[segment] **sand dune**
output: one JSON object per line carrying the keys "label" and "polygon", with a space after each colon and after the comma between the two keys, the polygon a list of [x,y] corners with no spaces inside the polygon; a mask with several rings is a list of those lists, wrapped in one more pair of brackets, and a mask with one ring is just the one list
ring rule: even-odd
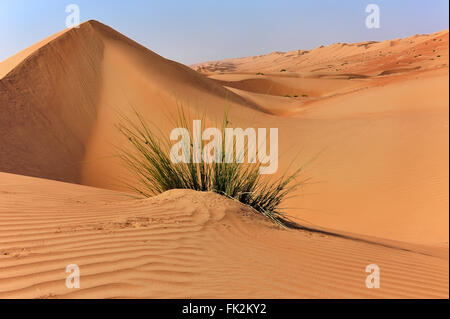
{"label": "sand dune", "polygon": [[196,64],[191,67],[204,74],[223,73],[249,73],[254,74],[258,72],[281,74],[302,73],[310,73],[310,75],[329,75],[350,74],[370,76],[380,75],[379,70],[401,70],[405,72],[417,66],[423,69],[431,69],[448,67],[448,41],[449,31],[445,30],[434,34],[418,35],[406,38],[380,42],[346,43],[337,43],[327,46],[321,46],[313,50],[302,50],[286,52],[275,52],[265,55],[223,60]]}
{"label": "sand dune", "polygon": [[[303,50],[200,64],[191,68],[163,58],[99,22],[89,20],[78,29],[65,30],[0,63],[0,173],[0,197],[0,297],[154,297],[158,298],[235,297],[337,297],[448,297],[448,184],[448,99],[448,31],[377,43],[337,44],[308,51]],[[326,233],[280,230],[234,203],[212,194],[173,191],[151,199],[139,199],[124,191],[123,180],[130,178],[115,155],[124,142],[116,127],[122,114],[127,115],[135,109],[166,132],[174,127],[170,120],[181,103],[192,113],[205,111],[209,120],[218,119],[227,108],[234,127],[277,127],[279,131],[280,170],[275,178],[294,160],[294,165],[301,165],[320,154],[305,170],[304,176],[312,179],[286,205],[289,212],[299,223]],[[70,290],[64,287],[65,265],[78,263],[84,275],[81,290]],[[365,265],[377,263],[382,271],[382,289],[365,289]]]}
{"label": "sand dune", "polygon": [[308,51],[291,52],[220,61],[192,66],[197,70],[264,108],[267,112],[278,116],[275,123],[287,134],[286,141],[295,136],[295,141],[288,145],[280,143],[286,154],[296,150],[305,158],[324,152],[309,168],[307,174],[316,182],[307,186],[303,194],[289,203],[293,214],[314,227],[319,226],[409,242],[424,243],[448,248],[448,30],[432,34],[376,43],[337,44]]}
{"label": "sand dune", "polygon": [[[94,140],[99,129],[109,137],[117,131],[111,123],[117,120],[117,112],[126,113],[134,107],[149,115],[156,122],[167,121],[167,115],[160,111],[167,108],[175,110],[177,97],[190,97],[193,105],[224,107],[226,103],[236,103],[242,106],[258,108],[237,95],[185,66],[165,59],[130,40],[106,26],[94,21],[90,21],[75,29],[64,32],[26,50],[0,64],[0,70],[9,70],[13,60],[16,66],[0,80],[0,115],[0,171],[9,172],[78,183],[90,183],[89,173],[85,173],[81,163],[99,157],[98,151],[92,156],[89,149],[97,147]],[[102,138],[101,144],[109,143]],[[107,128],[101,127],[105,120]]]}
{"label": "sand dune", "polygon": [[[175,190],[150,199],[137,199],[128,194],[15,175],[0,173],[0,235],[2,244],[0,253],[0,298],[59,298],[226,298],[232,296],[238,298],[375,298],[448,297],[448,260],[399,249],[311,232],[281,229],[237,203],[213,193],[198,193],[193,191]],[[380,289],[366,289],[365,284],[365,267],[371,263],[379,264],[381,276]],[[80,268],[80,289],[68,289],[65,285],[67,264],[77,264]]]}
{"label": "sand dune", "polygon": [[0,171],[11,172],[73,182],[79,182],[79,169],[84,153],[84,148],[90,136],[96,117],[100,86],[100,65],[103,54],[103,45],[94,38],[90,25],[85,25],[82,32],[67,31],[56,37],[52,37],[42,46],[35,46],[25,51],[30,55],[25,56],[21,53],[0,64],[0,69],[4,69],[4,63],[8,67],[11,60],[15,61],[16,66],[0,79],[0,124]]}

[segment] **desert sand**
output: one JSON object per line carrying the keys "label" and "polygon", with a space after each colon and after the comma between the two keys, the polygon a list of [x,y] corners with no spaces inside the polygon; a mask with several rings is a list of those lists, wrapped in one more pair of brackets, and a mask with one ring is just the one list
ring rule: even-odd
{"label": "desert sand", "polygon": [[[297,51],[198,64],[190,67],[165,59],[99,22],[89,20],[78,28],[63,31],[0,63],[0,173],[0,298],[55,298],[97,297],[178,298],[249,298],[254,297],[317,298],[413,298],[448,297],[448,190],[448,136],[449,85],[448,31],[374,43],[336,44],[309,51]],[[123,181],[130,179],[116,155],[116,147],[125,144],[116,127],[122,114],[130,114],[133,107],[165,131],[172,129],[170,119],[180,103],[189,109],[206,110],[210,120],[219,119],[228,108],[233,127],[279,127],[280,174],[293,162],[298,165],[310,162],[303,174],[310,179],[286,204],[287,212],[299,223],[316,231],[281,229],[237,203],[212,193],[174,190],[150,199],[139,198],[124,188]],[[65,266],[78,263],[82,272],[81,289],[65,288]],[[381,289],[367,289],[365,267],[373,262],[381,267]]]}
{"label": "desert sand", "polygon": [[[0,213],[1,249],[0,298],[92,298],[230,298],[320,298],[445,297],[448,293],[448,261],[444,258],[369,242],[304,231],[281,230],[269,221],[240,204],[213,193],[203,193],[186,190],[174,190],[150,199],[138,199],[129,194],[46,180],[1,173],[2,184]],[[364,267],[373,262],[379,265],[382,274],[381,289],[366,289]],[[65,288],[65,266],[79,264],[81,277],[80,289]]]}

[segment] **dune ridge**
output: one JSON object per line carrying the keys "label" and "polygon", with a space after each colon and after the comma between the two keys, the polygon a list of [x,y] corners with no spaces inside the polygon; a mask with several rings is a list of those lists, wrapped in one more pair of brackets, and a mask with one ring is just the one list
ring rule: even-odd
{"label": "dune ridge", "polygon": [[[106,104],[110,111],[123,99],[124,109],[132,104],[124,92],[120,77],[114,69],[118,61],[114,60],[110,64],[104,61],[117,47],[128,52],[127,59],[133,57],[142,61],[146,68],[145,76],[150,76],[153,89],[153,96],[169,95],[188,91],[188,96],[205,95],[236,102],[240,105],[257,108],[259,107],[183,65],[163,58],[122,35],[116,31],[96,21],[89,21],[76,28],[63,31],[21,52],[0,64],[0,105],[5,106],[0,109],[0,143],[4,147],[0,148],[0,171],[40,177],[76,183],[83,183],[82,163],[89,152],[88,147],[98,123],[102,106]],[[143,75],[142,70],[136,70],[135,79],[137,85]],[[114,79],[113,88],[108,87],[105,95],[103,88],[109,85],[108,76]],[[152,90],[147,81],[144,91]],[[164,100],[157,104],[163,109]],[[131,78],[125,78],[123,82],[129,82]],[[27,145],[21,146],[25,140]],[[115,54],[116,59],[122,59]]]}
{"label": "dune ridge", "polygon": [[379,42],[371,41],[356,43],[336,43],[326,46],[321,46],[312,50],[298,50],[287,52],[274,52],[264,55],[246,57],[199,63],[191,66],[195,70],[206,74],[223,73],[242,73],[267,72],[281,74],[288,76],[297,73],[308,74],[312,76],[371,76],[384,75],[379,72],[380,68],[386,72],[407,72],[415,68],[430,69],[448,67],[448,44],[449,30],[445,30],[431,34],[415,35],[410,37]]}

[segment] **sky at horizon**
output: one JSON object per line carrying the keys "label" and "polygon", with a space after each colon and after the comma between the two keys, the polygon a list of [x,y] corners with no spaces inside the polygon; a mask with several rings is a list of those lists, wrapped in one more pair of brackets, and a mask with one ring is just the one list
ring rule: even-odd
{"label": "sky at horizon", "polygon": [[[429,1],[409,0],[352,1],[336,0],[229,0],[225,1],[207,0],[176,1],[138,0],[119,1],[59,0],[0,0],[0,61],[65,28],[67,4],[79,5],[81,22],[94,19],[108,25],[164,57],[186,64],[217,60],[228,58],[265,54],[275,51],[288,51],[300,49],[309,49],[337,42],[357,42],[373,40],[378,41],[409,36],[414,34],[431,33],[449,28],[449,0],[433,0]],[[380,29],[368,29],[365,23],[366,17],[370,14],[365,11],[367,5],[373,3],[380,7]]]}

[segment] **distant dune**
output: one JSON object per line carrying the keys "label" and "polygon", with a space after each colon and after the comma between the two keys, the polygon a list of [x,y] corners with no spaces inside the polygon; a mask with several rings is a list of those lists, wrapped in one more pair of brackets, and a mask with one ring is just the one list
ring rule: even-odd
{"label": "distant dune", "polygon": [[447,30],[432,34],[418,35],[407,38],[377,42],[373,41],[358,43],[337,43],[327,46],[321,46],[313,50],[301,50],[286,52],[275,52],[265,55],[231,59],[195,64],[191,68],[203,73],[243,73],[250,72],[283,73],[287,76],[294,72],[300,72],[304,75],[308,73],[310,77],[319,76],[349,76],[354,75],[375,76],[380,74],[380,70],[386,71],[393,70],[403,70],[403,72],[417,68],[425,69],[448,68],[448,43],[449,31]]}
{"label": "distant dune", "polygon": [[[0,274],[0,297],[152,297],[157,298],[238,297],[320,297],[335,298],[358,297],[448,297],[449,179],[449,88],[448,31],[387,41],[332,45],[308,51],[303,50],[198,64],[190,67],[165,59],[114,30],[96,21],[88,21],[76,29],[64,30],[0,63],[0,173]],[[125,144],[117,129],[121,114],[128,115],[135,109],[166,132],[174,128],[170,119],[181,104],[191,112],[205,114],[211,122],[221,117],[228,109],[232,127],[277,127],[279,131],[280,170],[273,178],[279,177],[290,164],[301,165],[316,157],[303,174],[311,180],[286,203],[287,212],[301,224],[321,232],[281,230],[248,212],[242,207],[217,195],[176,190],[151,199],[143,199],[127,193],[122,182],[131,180],[117,157],[117,148]],[[82,290],[70,291],[63,285],[67,263],[78,263],[86,275]],[[384,275],[381,290],[365,289],[365,266],[371,263],[379,264]]]}

